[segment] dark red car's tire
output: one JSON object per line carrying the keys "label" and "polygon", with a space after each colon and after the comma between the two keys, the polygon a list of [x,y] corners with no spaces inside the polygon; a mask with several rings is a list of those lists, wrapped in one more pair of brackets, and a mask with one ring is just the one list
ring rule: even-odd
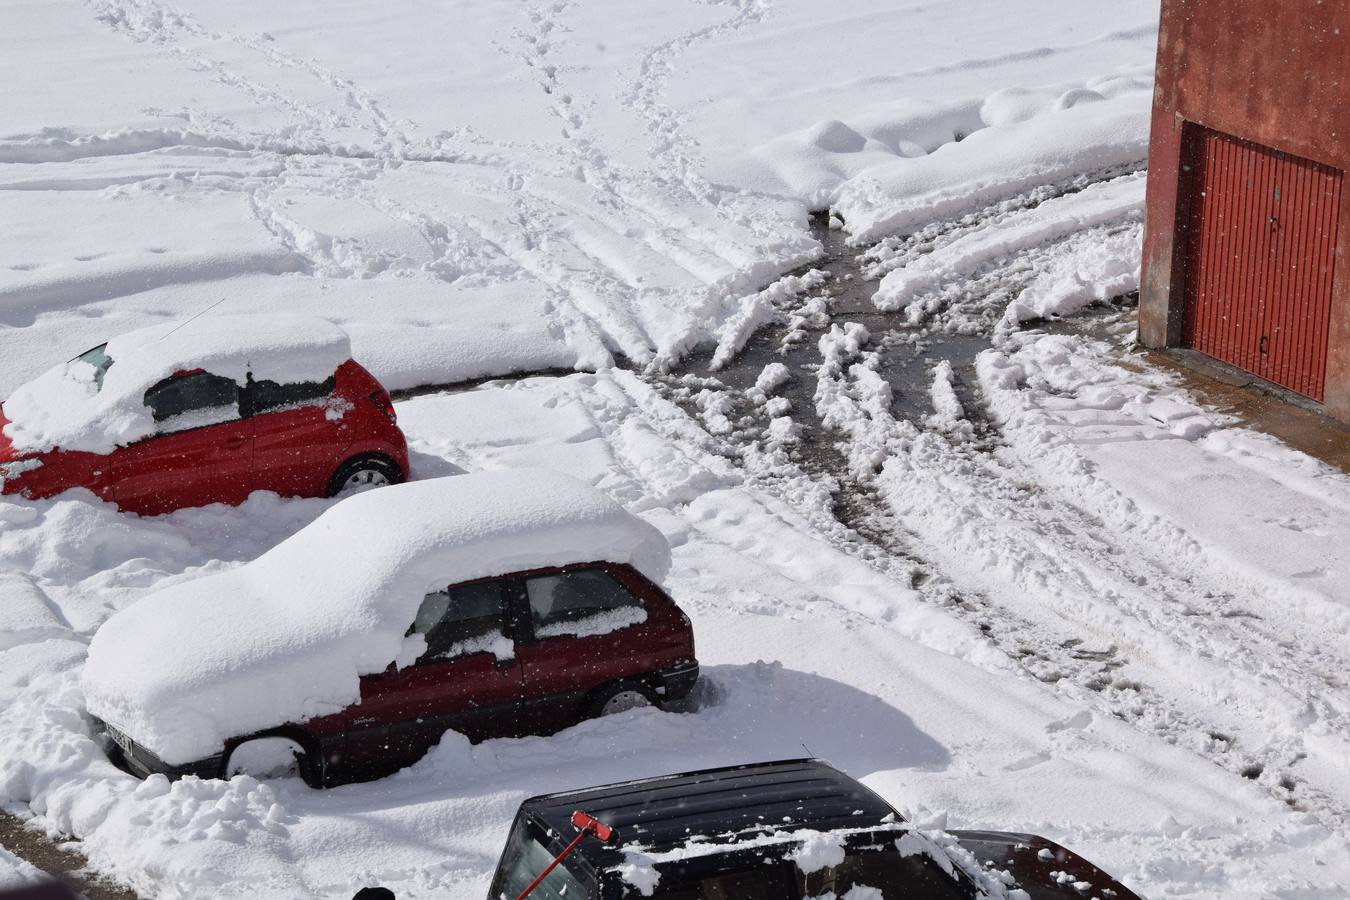
{"label": "dark red car's tire", "polygon": [[651,707],[660,708],[660,702],[655,692],[644,683],[633,681],[621,681],[606,685],[596,690],[588,699],[585,713],[587,718],[596,718],[638,708]]}
{"label": "dark red car's tire", "polygon": [[[324,780],[320,758],[312,742],[299,735],[288,733],[274,733],[255,736],[231,748],[222,761],[220,777],[227,780],[235,774],[240,774],[248,769],[236,766],[236,754],[246,749],[249,745],[264,741],[284,741],[294,748],[294,774],[298,775],[307,786],[317,789],[324,787]],[[257,776],[262,778],[262,773],[248,772]]]}
{"label": "dark red car's tire", "polygon": [[346,461],[339,467],[330,480],[327,491],[327,497],[335,497],[344,492],[379,486],[402,483],[407,476],[394,461],[383,455],[371,453],[354,457]]}

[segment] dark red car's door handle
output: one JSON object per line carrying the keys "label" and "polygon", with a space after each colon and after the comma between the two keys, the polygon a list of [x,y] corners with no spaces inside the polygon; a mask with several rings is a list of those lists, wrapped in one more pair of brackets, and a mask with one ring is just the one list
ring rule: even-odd
{"label": "dark red car's door handle", "polygon": [[248,438],[244,436],[233,436],[225,440],[224,444],[226,448],[231,450],[238,449],[244,445],[247,442]]}

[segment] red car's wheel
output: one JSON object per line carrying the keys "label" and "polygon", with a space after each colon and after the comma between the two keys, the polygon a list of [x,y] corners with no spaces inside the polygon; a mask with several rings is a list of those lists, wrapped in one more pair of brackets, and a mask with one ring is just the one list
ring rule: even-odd
{"label": "red car's wheel", "polygon": [[405,475],[396,463],[387,457],[377,454],[367,454],[350,459],[337,469],[329,483],[327,496],[334,497],[370,488],[400,483],[405,480]]}

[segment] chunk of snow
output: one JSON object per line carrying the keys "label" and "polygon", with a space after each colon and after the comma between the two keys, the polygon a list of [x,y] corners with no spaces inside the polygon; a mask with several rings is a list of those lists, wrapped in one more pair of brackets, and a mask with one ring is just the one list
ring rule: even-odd
{"label": "chunk of snow", "polygon": [[842,835],[836,832],[817,832],[805,835],[800,846],[788,856],[805,875],[824,869],[836,867],[843,863],[846,855]]}
{"label": "chunk of snow", "polygon": [[652,896],[661,879],[661,875],[652,865],[639,862],[627,862],[617,867],[618,872],[623,880],[637,889],[640,895],[646,897]]}
{"label": "chunk of snow", "polygon": [[111,617],[93,638],[83,678],[89,712],[116,725],[168,763],[185,763],[218,752],[225,738],[337,711],[359,699],[359,676],[383,671],[395,659],[406,659],[404,637],[427,591],[454,583],[533,568],[596,561],[631,564],[653,580],[662,580],[669,565],[669,548],[662,534],[596,489],[569,477],[537,470],[516,470],[443,478],[383,488],[342,500],[308,527],[251,563],[223,573],[164,588]]}
{"label": "chunk of snow", "polygon": [[[152,434],[157,427],[143,398],[147,389],[178,372],[200,369],[244,384],[250,371],[255,379],[284,383],[325,381],[352,355],[346,332],[323,318],[285,314],[250,316],[206,315],[184,322],[171,321],[109,339],[104,352],[112,361],[98,382],[96,366],[79,358],[56,366],[16,389],[4,403],[4,414],[10,421],[3,429],[18,451],[43,451],[55,448],[103,453]],[[234,414],[232,410],[194,413],[200,420],[182,423],[186,428],[209,423]]]}
{"label": "chunk of snow", "polygon": [[787,366],[780,362],[771,362],[765,366],[756,379],[755,388],[767,396],[771,394],[788,381],[791,377],[791,373]]}
{"label": "chunk of snow", "polygon": [[926,420],[929,427],[944,433],[955,440],[967,440],[973,437],[974,431],[972,424],[967,420],[964,409],[955,391],[953,384],[953,370],[949,360],[942,360],[934,369],[929,394],[935,412]]}

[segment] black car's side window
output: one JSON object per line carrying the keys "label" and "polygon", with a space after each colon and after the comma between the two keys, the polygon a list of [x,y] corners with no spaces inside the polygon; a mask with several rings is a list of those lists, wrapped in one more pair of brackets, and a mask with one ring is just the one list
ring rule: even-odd
{"label": "black car's side window", "polygon": [[535,638],[546,638],[566,635],[583,636],[603,633],[645,621],[646,611],[643,602],[603,569],[583,569],[529,578],[526,587]]}
{"label": "black car's side window", "polygon": [[260,414],[308,404],[318,403],[331,396],[335,389],[335,376],[331,376],[322,382],[305,382],[283,383],[267,380],[249,380],[250,403],[253,414]]}
{"label": "black car's side window", "polygon": [[205,372],[194,373],[165,379],[147,390],[143,401],[151,412],[158,432],[165,433],[180,431],[228,421],[239,417],[239,387],[232,379]]}
{"label": "black car's side window", "polygon": [[427,649],[418,660],[418,664],[488,651],[501,658],[510,658],[514,647],[504,633],[504,596],[501,582],[480,582],[453,587],[427,594],[409,633],[425,635]]}

